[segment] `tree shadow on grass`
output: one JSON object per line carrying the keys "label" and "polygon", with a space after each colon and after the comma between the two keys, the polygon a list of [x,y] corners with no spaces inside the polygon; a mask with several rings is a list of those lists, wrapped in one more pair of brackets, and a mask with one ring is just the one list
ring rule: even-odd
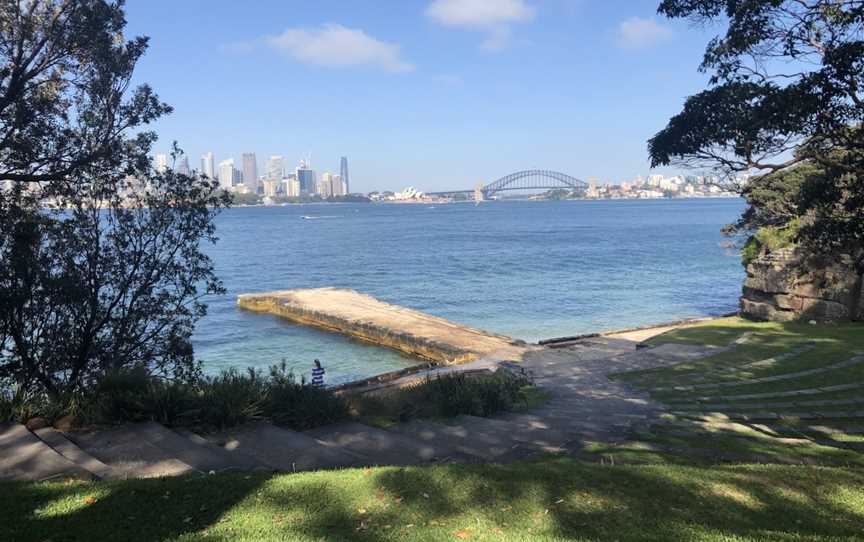
{"label": "tree shadow on grass", "polygon": [[297,540],[361,540],[371,542],[425,540],[545,540],[596,539],[685,541],[700,538],[740,538],[744,539],[854,537],[864,531],[864,475],[851,470],[777,466],[675,467],[658,465],[605,467],[562,457],[545,457],[503,465],[447,465],[434,467],[358,469],[276,476],[235,474],[102,484],[77,484],[66,486],[10,485],[3,488],[0,538],[7,540]]}
{"label": "tree shadow on grass", "polygon": [[[546,536],[554,539],[587,538],[690,540],[702,535],[753,537],[780,536],[855,536],[864,530],[864,514],[842,498],[843,492],[862,485],[864,478],[849,471],[809,469],[772,470],[782,466],[690,468],[655,466],[600,467],[565,459],[547,459],[479,469],[473,466],[457,466],[446,470],[420,469],[383,472],[376,481],[389,492],[403,494],[406,506],[415,506],[424,511],[424,519],[450,523],[453,529],[476,529],[475,536],[493,536],[498,529],[519,531],[523,536]],[[428,497],[413,489],[429,487]]]}
{"label": "tree shadow on grass", "polygon": [[33,541],[164,540],[199,531],[217,523],[224,514],[257,490],[270,474],[256,473],[252,474],[227,474],[211,476],[192,475],[183,477],[102,482],[10,483],[0,486],[0,540]]}

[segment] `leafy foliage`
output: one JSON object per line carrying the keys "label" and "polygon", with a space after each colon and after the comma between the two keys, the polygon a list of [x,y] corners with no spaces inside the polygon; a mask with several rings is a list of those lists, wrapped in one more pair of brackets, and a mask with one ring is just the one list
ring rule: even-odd
{"label": "leafy foliage", "polygon": [[431,378],[416,386],[393,391],[383,395],[365,396],[352,399],[352,407],[361,416],[368,420],[387,423],[418,418],[445,418],[466,415],[488,417],[500,412],[511,410],[520,403],[528,401],[526,391],[533,385],[527,374],[500,370],[491,375],[478,376],[461,373],[446,374]]}
{"label": "leafy foliage", "polygon": [[698,23],[723,23],[726,31],[708,44],[700,70],[712,73],[708,89],[687,99],[683,110],[648,142],[652,166],[679,164],[695,167],[717,168],[731,177],[739,173],[768,173],[745,190],[750,206],[737,229],[777,227],[798,216],[804,220],[799,235],[820,250],[860,245],[864,239],[864,134],[864,2],[825,0],[662,0],[658,11],[671,18],[688,18]]}
{"label": "leafy foliage", "polygon": [[146,85],[130,88],[135,65],[147,48],[147,38],[124,39],[123,1],[99,0],[41,0],[29,2],[3,0],[0,5],[0,177],[11,182],[0,186],[0,380],[11,382],[29,394],[59,397],[95,389],[103,376],[117,370],[141,370],[167,378],[190,379],[198,372],[189,340],[195,323],[206,311],[202,296],[223,291],[209,258],[201,251],[202,243],[216,242],[212,219],[231,199],[218,191],[215,181],[152,169],[148,156],[156,135],[136,130],[172,111]]}

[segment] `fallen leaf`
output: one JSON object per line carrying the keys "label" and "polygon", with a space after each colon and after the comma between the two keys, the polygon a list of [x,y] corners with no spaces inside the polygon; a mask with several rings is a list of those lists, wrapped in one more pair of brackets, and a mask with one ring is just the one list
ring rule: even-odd
{"label": "fallen leaf", "polygon": [[362,508],[358,508],[357,510],[358,514],[362,514],[360,515],[366,514],[366,509]]}
{"label": "fallen leaf", "polygon": [[84,498],[84,500],[85,504],[90,505],[91,505],[97,502],[97,498],[91,495],[90,495]]}
{"label": "fallen leaf", "polygon": [[460,530],[453,533],[457,538],[462,539],[467,539],[471,536],[470,532],[471,531],[466,529],[464,530]]}

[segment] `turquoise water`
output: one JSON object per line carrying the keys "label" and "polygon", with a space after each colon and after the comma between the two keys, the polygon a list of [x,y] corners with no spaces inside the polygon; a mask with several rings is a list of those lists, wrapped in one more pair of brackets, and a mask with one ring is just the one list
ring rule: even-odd
{"label": "turquoise water", "polygon": [[545,202],[491,202],[483,204],[413,205],[330,204],[231,209],[216,219],[220,242],[209,250],[229,294],[209,299],[209,315],[200,322],[194,340],[197,355],[209,370],[227,367],[264,367],[284,359],[300,373],[309,373],[313,357],[323,360],[331,384],[408,366],[417,362],[392,351],[362,344],[337,335],[287,323],[272,316],[243,312],[236,307],[236,294],[280,289],[331,286],[352,288],[388,301],[487,330],[529,340],[719,314],[735,310],[743,274],[738,256],[721,247],[720,227],[736,218],[744,206],[739,199],[679,199]]}

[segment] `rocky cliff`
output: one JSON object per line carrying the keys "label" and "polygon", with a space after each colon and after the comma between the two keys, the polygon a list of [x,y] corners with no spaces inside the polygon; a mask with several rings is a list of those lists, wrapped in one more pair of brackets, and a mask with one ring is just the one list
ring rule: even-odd
{"label": "rocky cliff", "polygon": [[759,320],[786,321],[798,319],[827,320],[864,320],[864,279],[855,261],[860,261],[862,254],[839,254],[832,258],[807,256],[798,249],[788,248],[761,255],[747,265],[747,274],[740,303],[742,315]]}

